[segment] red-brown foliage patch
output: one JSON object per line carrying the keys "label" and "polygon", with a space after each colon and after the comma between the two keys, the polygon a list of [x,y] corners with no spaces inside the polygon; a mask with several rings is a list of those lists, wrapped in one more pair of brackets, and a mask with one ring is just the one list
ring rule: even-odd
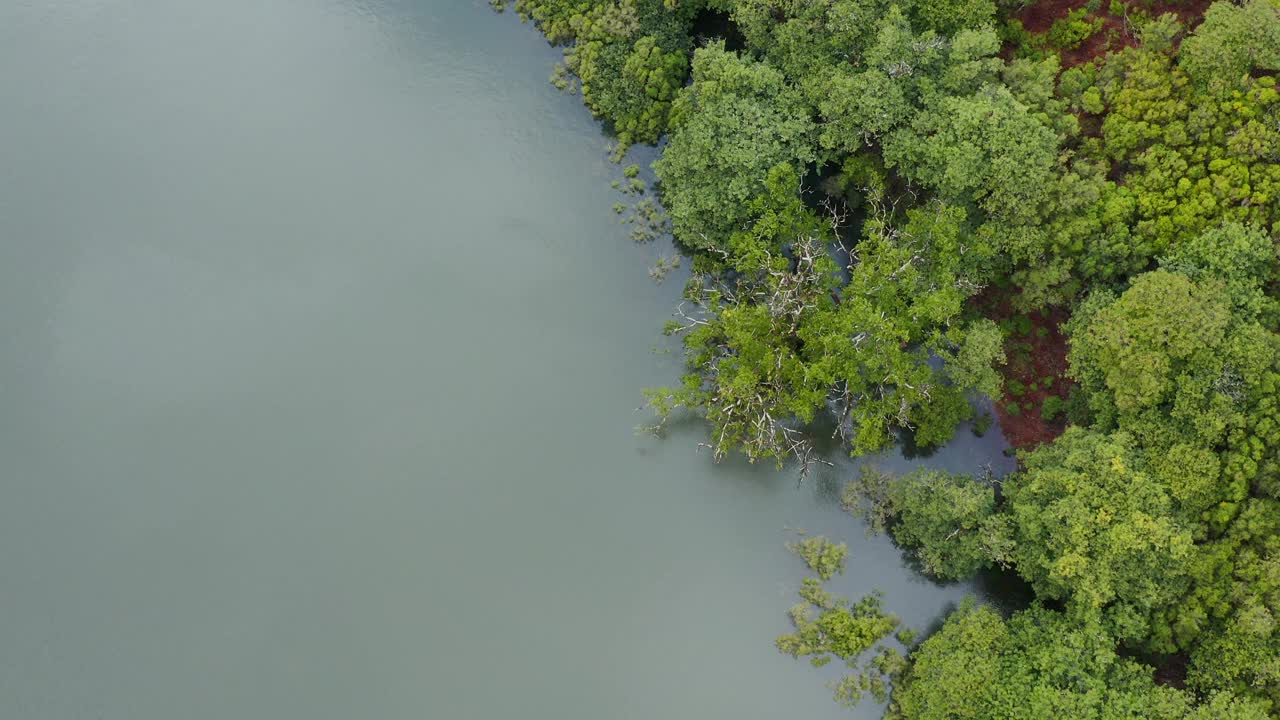
{"label": "red-brown foliage patch", "polygon": [[[1128,15],[1144,14],[1150,17],[1158,17],[1166,13],[1176,14],[1186,30],[1193,29],[1201,20],[1204,12],[1214,0],[1160,0],[1156,2],[1143,2],[1139,0],[1120,0],[1128,12],[1117,15],[1110,13],[1110,0],[1104,0],[1103,6],[1089,17],[1102,18],[1102,28],[1084,41],[1078,48],[1058,51],[1063,68],[1068,68],[1137,44],[1135,28],[1128,19]],[[1055,21],[1066,17],[1071,11],[1084,7],[1090,0],[1040,0],[1013,13],[1011,17],[1021,22],[1028,32],[1037,34],[1047,32]]]}
{"label": "red-brown foliage patch", "polygon": [[1043,419],[1042,408],[1047,397],[1053,396],[1065,401],[1073,385],[1066,376],[1068,343],[1059,326],[1068,319],[1068,312],[1061,308],[1023,315],[1014,311],[1006,297],[992,296],[985,297],[981,303],[986,315],[1001,325],[1005,332],[1006,364],[1003,368],[1004,392],[995,402],[997,415],[1004,434],[1011,446],[1019,450],[1032,448],[1055,439],[1066,429],[1066,418],[1061,414],[1052,420]]}

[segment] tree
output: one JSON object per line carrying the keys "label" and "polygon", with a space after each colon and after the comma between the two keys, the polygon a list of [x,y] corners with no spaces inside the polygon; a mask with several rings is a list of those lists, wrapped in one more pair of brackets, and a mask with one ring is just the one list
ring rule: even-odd
{"label": "tree", "polygon": [[1252,70],[1280,70],[1280,9],[1271,0],[1249,0],[1238,5],[1224,2],[1214,3],[1205,12],[1204,21],[1182,45],[1180,55],[1180,65],[1198,86],[1220,92],[1236,88]]}
{"label": "tree", "polygon": [[865,466],[858,479],[846,485],[843,498],[845,507],[863,516],[868,522],[869,530],[879,532],[888,531],[899,546],[913,553],[926,573],[947,580],[961,580],[972,576],[995,561],[1005,561],[1009,549],[1006,525],[996,515],[995,491],[989,481],[922,468],[901,478],[892,476]]}
{"label": "tree", "polygon": [[810,657],[812,665],[823,666],[834,657],[848,662],[856,658],[892,632],[899,623],[897,618],[882,611],[878,596],[870,595],[853,604],[832,597],[811,583],[807,583],[801,593],[806,599],[818,601],[816,618],[810,604],[800,604],[792,608],[790,615],[795,631],[779,637],[775,643],[780,651],[794,657]]}
{"label": "tree", "polygon": [[1082,306],[1069,324],[1071,375],[1080,382],[1095,415],[1104,427],[1119,427],[1133,434],[1155,450],[1181,441],[1214,449],[1222,443],[1231,429],[1242,426],[1250,388],[1275,362],[1275,338],[1247,314],[1236,313],[1223,283],[1208,273],[1199,281],[1162,269],[1137,276],[1130,288],[1117,298],[1101,293]]}
{"label": "tree", "polygon": [[782,73],[764,64],[744,59],[724,48],[723,43],[714,43],[695,52],[692,85],[683,89],[673,104],[671,116],[672,135],[664,154],[653,166],[662,184],[662,196],[672,219],[675,234],[684,244],[697,249],[723,248],[730,235],[750,221],[749,202],[762,191],[770,168],[785,162],[802,167],[814,159],[814,127],[797,93],[785,83]]}
{"label": "tree", "polygon": [[975,720],[992,717],[991,706],[1000,687],[1002,655],[1008,651],[1010,643],[1008,627],[998,613],[967,600],[959,609],[949,615],[942,629],[925,641],[912,656],[909,668],[896,685],[886,717],[891,720]]}
{"label": "tree", "polygon": [[914,15],[917,27],[942,33],[952,33],[958,30],[972,30],[992,26],[995,20],[996,6],[992,0],[917,0],[914,4]]}
{"label": "tree", "polygon": [[1185,242],[1162,262],[1166,268],[1140,275],[1121,296],[1099,292],[1080,306],[1067,327],[1071,340],[1069,373],[1078,381],[1100,429],[1119,429],[1138,439],[1146,467],[1169,488],[1183,517],[1204,526],[1199,532],[1221,532],[1252,487],[1265,487],[1278,477],[1275,456],[1280,443],[1280,411],[1275,398],[1280,339],[1264,327],[1260,318],[1275,316],[1275,303],[1261,290],[1275,273],[1275,250],[1269,238],[1255,230],[1230,223]]}
{"label": "tree", "polygon": [[[559,66],[553,79],[562,89],[571,90],[575,78],[580,81],[584,102],[595,116],[610,122],[622,149],[634,142],[655,143],[666,130],[671,102],[687,76],[691,42],[689,35],[695,6],[669,7],[661,0],[516,0],[516,8],[523,18],[536,22],[552,43],[567,45],[564,64]],[[506,0],[492,0],[502,7]]]}
{"label": "tree", "polygon": [[898,168],[909,178],[932,189],[951,203],[977,205],[997,221],[1013,223],[1031,222],[1039,217],[1039,210],[1046,202],[1056,168],[1058,139],[1052,130],[1036,119],[1005,87],[987,86],[972,96],[943,98],[920,113],[909,127],[892,132],[885,140],[884,151],[887,164]]}
{"label": "tree", "polygon": [[1194,280],[1215,279],[1223,283],[1226,295],[1235,307],[1236,314],[1246,318],[1254,317],[1274,326],[1278,313],[1276,300],[1267,296],[1265,288],[1277,279],[1278,261],[1276,245],[1260,227],[1233,222],[1229,222],[1181,242],[1167,257],[1161,259],[1161,267],[1180,273]]}
{"label": "tree", "polygon": [[1206,545],[1193,569],[1194,587],[1185,599],[1169,610],[1167,616],[1178,644],[1191,650],[1187,685],[1203,693],[1228,692],[1275,702],[1280,701],[1280,631],[1276,619],[1280,609],[1280,505],[1275,500],[1250,498],[1222,537]]}
{"label": "tree", "polygon": [[[1115,641],[1097,621],[1081,622],[1036,605],[1005,620],[995,611],[968,601],[948,617],[941,630],[925,641],[910,659],[909,667],[898,681],[886,717],[890,720],[1038,720],[1045,718],[1071,718],[1075,720],[1181,720],[1196,716],[1191,695],[1154,684],[1152,669],[1117,654]],[[1258,714],[1265,706],[1223,698],[1210,707],[1231,709],[1237,719],[1266,717]]]}
{"label": "tree", "polygon": [[1123,433],[1109,435],[1073,427],[1055,441],[1023,456],[1024,469],[1007,479],[1003,485],[1015,544],[1012,556],[1018,573],[1032,584],[1039,598],[1065,600],[1074,617],[1087,618],[1104,613],[1115,633],[1138,642],[1147,635],[1150,614],[1176,601],[1188,586],[1188,566],[1193,554],[1192,528],[1180,518],[1170,490],[1143,468],[1133,437]]}
{"label": "tree", "polygon": [[[971,412],[964,380],[991,385],[991,373],[981,371],[1002,357],[989,321],[964,322],[964,300],[980,289],[985,261],[980,248],[965,247],[962,211],[939,204],[909,211],[902,227],[893,227],[887,214],[864,224],[865,235],[842,273],[829,251],[834,238],[797,196],[798,178],[791,166],[779,165],[768,174],[765,192],[739,209],[751,219],[746,228],[731,235],[716,263],[694,278],[686,299],[697,311],[680,310],[667,331],[684,335],[685,357],[691,370],[680,387],[652,391],[649,399],[662,420],[681,407],[703,412],[711,425],[711,446],[717,458],[738,447],[751,459],[812,458],[812,448],[799,429],[831,406],[856,455],[885,447],[896,430],[912,430],[921,446],[944,442]],[[933,367],[932,357],[956,362],[955,374]]]}
{"label": "tree", "polygon": [[919,34],[914,31],[906,13],[893,5],[876,23],[876,32],[865,53],[865,62],[839,66],[822,75],[821,91],[816,103],[824,119],[821,140],[824,148],[845,153],[855,153],[872,146],[891,131],[903,126],[946,95],[969,95],[984,84],[996,80],[1000,64],[994,57],[999,48],[998,37],[988,28],[958,31],[952,38],[931,30]]}
{"label": "tree", "polygon": [[795,426],[812,421],[830,393],[830,381],[815,375],[797,337],[801,326],[834,305],[838,267],[828,254],[821,224],[798,198],[799,177],[791,166],[782,163],[768,172],[764,192],[738,210],[755,220],[730,236],[720,254],[724,264],[716,263],[691,279],[676,321],[667,324],[666,333],[683,336],[686,362],[690,369],[679,387],[660,388],[646,393],[662,423],[681,407],[702,411],[711,427],[713,455],[718,459],[738,448],[751,460],[799,458],[810,461],[812,447]]}
{"label": "tree", "polygon": [[820,667],[837,658],[854,667],[859,656],[894,631],[899,624],[897,617],[882,612],[879,595],[869,594],[854,604],[825,590],[822,583],[843,570],[844,553],[847,548],[842,544],[837,546],[821,538],[812,538],[788,546],[791,550],[801,556],[809,567],[819,573],[820,578],[806,578],[802,583],[799,593],[804,602],[793,606],[789,613],[795,632],[777,637],[776,646],[782,652],[796,658],[809,657],[813,666]]}
{"label": "tree", "polygon": [[826,121],[822,126],[820,138],[823,149],[846,153],[855,153],[865,150],[887,132],[899,126],[912,116],[915,111],[902,85],[878,68],[859,72],[844,68],[831,73],[827,94],[819,100],[818,107]]}
{"label": "tree", "polygon": [[567,52],[568,65],[581,79],[584,101],[594,114],[612,122],[620,144],[629,145],[634,142],[656,143],[665,130],[672,101],[681,87],[688,72],[688,55],[683,49],[664,50],[655,36],[645,35],[633,43],[594,41],[579,45]]}
{"label": "tree", "polygon": [[944,371],[955,386],[972,389],[981,395],[992,397],[999,396],[1002,384],[1002,378],[997,366],[1005,364],[1004,337],[998,325],[992,320],[978,320],[971,323],[955,353],[949,357]]}
{"label": "tree", "polygon": [[759,54],[773,67],[777,68],[792,85],[798,88],[811,106],[830,94],[826,86],[827,79],[842,58],[847,63],[857,63],[873,39],[878,20],[884,12],[884,6],[875,0],[735,0],[733,16],[750,49]]}

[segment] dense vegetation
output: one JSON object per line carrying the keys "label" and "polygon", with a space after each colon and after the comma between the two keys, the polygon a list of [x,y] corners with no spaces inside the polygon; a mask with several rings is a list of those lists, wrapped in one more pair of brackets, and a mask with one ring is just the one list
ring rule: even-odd
{"label": "dense vegetation", "polygon": [[[1031,18],[1037,7],[995,0],[516,0],[514,8],[567,50],[555,77],[610,126],[621,145],[667,141],[655,170],[666,218],[649,200],[637,210],[646,228],[668,228],[692,260],[692,275],[668,333],[681,337],[689,372],[678,385],[649,392],[660,422],[682,411],[704,416],[715,456],[738,451],[753,460],[816,462],[809,428],[824,417],[858,456],[908,436],[920,447],[942,444],[973,414],[974,397],[993,396],[1004,419],[1036,417],[1046,430],[1022,449],[1018,471],[1003,480],[923,472],[897,478],[870,471],[850,484],[845,503],[892,537],[928,574],[954,581],[990,568],[1019,575],[1035,592],[1034,604],[1009,616],[967,604],[904,656],[885,646],[835,690],[841,701],[888,697],[888,718],[1254,719],[1280,716],[1280,272],[1275,232],[1280,206],[1280,6],[1276,0],[1218,1],[1203,12],[1162,13],[1151,1],[1056,2],[1057,18]],[[780,650],[822,662],[835,656],[854,666],[898,625],[872,597],[855,603],[828,595],[820,582],[842,569],[846,547],[809,539],[794,546],[821,578],[807,581]],[[1055,352],[1066,376],[1029,377],[1028,368],[1053,366],[1029,356]]]}

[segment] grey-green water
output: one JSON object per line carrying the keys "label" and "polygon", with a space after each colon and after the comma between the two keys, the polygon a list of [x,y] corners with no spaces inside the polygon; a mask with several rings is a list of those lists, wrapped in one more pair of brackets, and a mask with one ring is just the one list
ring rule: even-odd
{"label": "grey-green water", "polygon": [[[695,454],[696,425],[659,442],[634,435],[641,387],[671,381],[680,371],[673,357],[650,353],[680,282],[655,287],[645,269],[664,248],[633,246],[612,219],[603,136],[584,110],[544,82],[557,55],[533,31],[473,0],[12,0],[0,4],[0,323],[0,717],[15,720],[265,718],[591,719],[850,717],[828,699],[823,675],[772,650],[803,569],[782,547],[796,527],[849,539],[853,556],[841,590],[885,589],[887,606],[919,626],[971,589],[935,587],[901,566],[899,553],[838,512],[835,490],[847,467],[797,486],[793,475]],[[967,434],[932,460],[960,469],[1001,462],[999,437]]]}

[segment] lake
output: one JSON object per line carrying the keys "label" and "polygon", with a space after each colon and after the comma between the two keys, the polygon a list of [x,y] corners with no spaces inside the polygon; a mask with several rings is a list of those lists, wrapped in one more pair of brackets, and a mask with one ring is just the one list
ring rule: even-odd
{"label": "lake", "polygon": [[[839,484],[853,472],[846,462],[797,484],[796,474],[696,452],[703,429],[688,422],[661,441],[638,434],[642,388],[675,381],[682,368],[659,331],[680,294],[679,273],[657,286],[646,272],[670,243],[634,244],[612,214],[607,139],[585,109],[546,83],[558,53],[510,13],[495,16],[484,0],[11,0],[0,5],[0,327],[6,337],[0,359],[0,717],[29,720],[320,719],[384,718],[573,720],[683,718],[878,718],[874,704],[851,713],[831,702],[824,674],[773,650],[805,568],[783,548],[802,529],[850,542],[849,570],[833,586],[852,595],[882,588],[887,608],[923,628],[974,587],[934,585],[904,566],[901,553],[838,509]],[[962,429],[952,445],[929,459],[877,458],[893,470],[927,462],[972,472],[985,462],[1009,470],[998,428],[980,440]]]}

